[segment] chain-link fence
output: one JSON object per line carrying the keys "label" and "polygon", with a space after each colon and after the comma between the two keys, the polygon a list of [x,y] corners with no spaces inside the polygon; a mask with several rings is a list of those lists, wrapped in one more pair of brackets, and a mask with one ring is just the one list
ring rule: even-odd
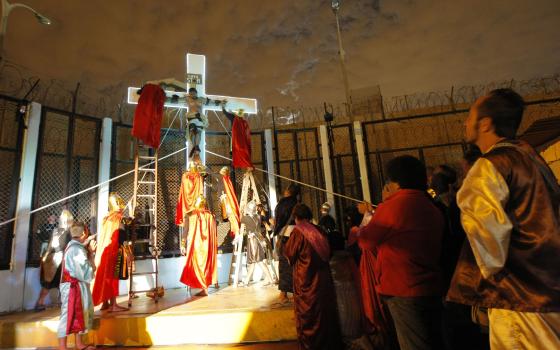
{"label": "chain-link fence", "polygon": [[[18,112],[19,101],[14,99],[0,97],[0,162],[2,165],[0,168],[0,197],[0,221],[8,220],[14,217],[16,208],[18,183],[21,157],[21,142],[23,130],[23,121]],[[12,223],[0,227],[0,270],[9,268],[11,257],[11,252],[14,224]]]}
{"label": "chain-link fence", "polygon": [[[320,147],[320,142],[317,128],[300,128],[302,129],[276,130],[274,137],[274,143],[276,160],[275,165],[275,172],[279,175],[321,188],[325,187],[322,158]],[[314,190],[305,186],[301,186],[301,201],[310,207],[315,218],[318,218],[321,205],[326,201],[326,195],[324,191]],[[286,180],[277,178],[277,193],[281,195],[291,182]]]}
{"label": "chain-link fence", "polygon": [[[97,184],[98,180],[99,147],[101,127],[101,120],[43,107],[41,119],[41,127],[39,136],[35,183],[33,197],[33,210]],[[31,216],[27,262],[29,266],[37,266],[43,248],[50,237],[50,233],[55,226],[58,217],[63,209],[68,209],[76,220],[84,222],[94,231],[97,217],[97,191],[92,190],[61,203],[40,211]]]}
{"label": "chain-link fence", "polygon": [[[362,194],[361,179],[355,144],[353,126],[350,124],[333,126],[329,132],[331,145],[333,180],[333,187],[335,192],[339,193],[352,198],[359,199],[363,198]],[[335,195],[336,212],[339,225],[346,235],[349,231],[348,223],[343,218],[344,213],[348,207],[355,205],[355,202]]]}
{"label": "chain-link fence", "polygon": [[[387,98],[365,94],[363,103],[354,102],[354,120],[367,120],[363,125],[370,184],[372,198],[379,200],[384,178],[384,164],[397,155],[411,154],[420,158],[429,166],[457,163],[462,156],[463,123],[469,103],[492,88],[513,87],[525,97],[528,105],[520,130],[521,134],[531,123],[544,118],[560,115],[560,80],[558,75],[524,81],[510,81],[471,87],[451,88],[450,90]],[[99,91],[45,79],[35,86],[36,79],[26,76],[18,65],[6,65],[0,90],[20,97],[31,91],[29,99],[66,110],[75,109],[78,115],[51,108],[43,107],[33,199],[34,209],[97,183],[98,146],[101,121],[81,115],[107,116],[130,124],[135,107],[124,104],[125,87],[115,87],[110,91]],[[275,170],[278,174],[325,189],[317,126],[323,123],[325,108],[321,106],[282,107],[269,108],[248,119],[254,131],[277,127],[274,134]],[[0,186],[7,199],[0,202],[0,218],[13,218],[17,199],[17,180],[20,167],[22,126],[15,116],[19,100],[15,98],[0,97],[0,156],[4,166],[0,171]],[[331,155],[335,191],[354,198],[362,198],[352,127],[343,104],[326,105],[335,116],[335,124],[332,129]],[[185,155],[181,154],[161,162],[158,192],[162,196],[158,210],[160,221],[160,243],[165,255],[178,254],[179,230],[172,221]],[[97,191],[92,191],[32,215],[28,260],[31,265],[38,263],[42,242],[46,240],[62,209],[67,207],[77,219],[95,226]],[[133,146],[129,127],[116,123],[113,132],[113,154],[111,164],[111,176],[133,169]],[[226,156],[230,155],[230,137],[219,117],[209,116],[213,131],[208,131],[207,150]],[[160,157],[184,146],[181,123],[167,112],[162,125],[171,129],[160,152]],[[9,265],[13,224],[0,227],[0,269]],[[266,168],[263,132],[253,131],[253,162],[257,167]],[[303,187],[303,199],[318,217],[320,204],[327,200],[324,192]],[[132,195],[132,175],[111,183],[111,189],[122,194],[126,198]],[[220,217],[216,181],[208,180],[207,195],[210,209]],[[207,154],[207,164],[210,174],[216,174],[222,166],[229,165],[229,161]],[[263,172],[254,171],[262,201],[266,201],[267,177]],[[219,223],[221,248],[227,246],[228,223]],[[232,179],[240,195],[243,173],[232,171]],[[339,217],[346,206],[353,205],[351,201],[336,199],[335,203]],[[278,179],[278,195],[288,186],[288,181]]]}
{"label": "chain-link fence", "polygon": [[[182,175],[185,167],[185,153],[181,152],[158,162],[158,182],[157,186],[158,204],[157,212],[158,220],[157,224],[158,230],[158,245],[162,252],[163,257],[175,256],[180,254],[179,241],[179,227],[175,225],[175,213]],[[111,178],[134,169],[134,139],[131,134],[131,126],[116,124],[113,130],[113,153],[111,165]],[[184,133],[178,129],[161,129],[162,144],[157,155],[161,158],[183,147],[185,142]],[[131,174],[110,182],[110,191],[118,193],[128,204],[132,199],[134,188],[134,176]],[[140,207],[140,212],[145,208]]]}
{"label": "chain-link fence", "polygon": [[[363,123],[364,137],[369,173],[369,182],[372,199],[378,202],[381,198],[381,190],[385,181],[384,176],[384,165],[393,158],[405,154],[412,155],[422,160],[427,167],[436,167],[443,164],[449,165],[459,170],[459,164],[464,154],[464,123],[468,114],[468,109],[463,109],[442,113],[436,112],[409,118],[378,120]],[[541,99],[532,99],[527,101],[527,107],[518,132],[520,136],[535,121],[560,115],[560,99],[556,97]],[[550,96],[555,96],[552,91]]]}

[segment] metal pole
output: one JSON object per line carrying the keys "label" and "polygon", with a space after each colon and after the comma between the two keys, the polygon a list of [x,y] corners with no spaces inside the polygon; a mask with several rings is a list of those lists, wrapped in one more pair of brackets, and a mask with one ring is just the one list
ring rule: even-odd
{"label": "metal pole", "polygon": [[46,17],[27,5],[18,3],[11,4],[6,0],[2,0],[2,15],[0,19],[0,70],[2,69],[5,63],[4,46],[4,38],[6,34],[7,28],[8,17],[12,10],[19,7],[26,9],[32,12],[40,23],[45,25],[49,25],[52,23],[51,20]]}
{"label": "metal pole", "polygon": [[[275,110],[274,106],[270,108],[272,112],[273,134],[274,144],[275,158],[275,162],[276,174],[280,174],[280,157],[279,152],[278,135],[276,127],[275,116]],[[281,181],[278,181],[277,186],[277,192],[280,192],[281,188]]]}
{"label": "metal pole", "polygon": [[337,30],[337,35],[340,61],[342,73],[343,82],[345,91],[346,101],[346,105],[347,113],[350,122],[353,122],[353,118],[352,103],[350,94],[348,78],[346,69],[345,60],[345,53],[342,44],[341,32],[340,27],[338,13],[338,8],[333,8],[333,12],[335,15]]}

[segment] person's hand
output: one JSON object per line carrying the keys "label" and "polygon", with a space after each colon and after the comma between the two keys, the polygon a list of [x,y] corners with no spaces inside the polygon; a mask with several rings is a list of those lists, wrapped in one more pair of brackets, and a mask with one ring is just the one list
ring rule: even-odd
{"label": "person's hand", "polygon": [[233,245],[237,245],[241,237],[241,234],[237,234],[233,240],[232,243]]}
{"label": "person's hand", "polygon": [[97,248],[97,244],[95,240],[91,240],[93,241],[90,241],[87,248],[90,253],[93,254],[95,253]]}
{"label": "person's hand", "polygon": [[367,202],[362,202],[357,205],[357,208],[360,214],[364,214],[367,212],[371,212],[373,209],[373,207],[371,203]]}

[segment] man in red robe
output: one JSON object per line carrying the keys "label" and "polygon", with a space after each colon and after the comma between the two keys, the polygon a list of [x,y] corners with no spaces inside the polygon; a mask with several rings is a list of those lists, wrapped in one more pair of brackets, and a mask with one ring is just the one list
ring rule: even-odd
{"label": "man in red robe", "polygon": [[182,177],[178,200],[176,211],[176,218],[175,223],[183,228],[185,216],[193,210],[195,201],[203,193],[204,185],[203,187],[202,165],[197,164],[194,162],[189,162],[189,170],[184,173]]}
{"label": "man in red robe", "polygon": [[203,196],[199,196],[196,200],[194,205],[195,207],[188,219],[188,231],[186,253],[186,263],[181,276],[180,281],[184,284],[194,288],[199,288],[203,290],[198,295],[208,295],[208,287],[213,284],[217,284],[217,232],[215,219],[210,211],[206,209],[206,202]]}
{"label": "man in red robe", "polygon": [[108,309],[112,312],[127,310],[127,308],[119,306],[116,302],[116,298],[119,294],[119,277],[117,273],[117,265],[119,246],[119,230],[125,204],[121,197],[115,193],[111,193],[109,199],[109,212],[103,221],[102,227],[99,233],[97,244],[97,250],[95,258],[95,262],[97,269],[92,294],[94,306],[103,304],[102,309]]}
{"label": "man in red robe", "polygon": [[220,170],[220,174],[222,175],[223,193],[221,197],[222,205],[222,214],[224,218],[227,218],[230,224],[230,236],[236,236],[239,231],[240,227],[240,220],[239,205],[232,182],[229,176],[230,172],[228,167],[224,167]]}
{"label": "man in red robe", "polygon": [[299,204],[294,207],[293,214],[296,225],[284,248],[284,254],[293,268],[294,305],[299,346],[300,349],[319,349],[323,350],[336,349],[343,349],[338,321],[335,292],[329,264],[330,250],[327,237],[318,228],[309,222],[312,217],[311,209],[304,204]]}
{"label": "man in red robe", "polygon": [[254,168],[251,159],[251,134],[249,124],[243,117],[244,113],[243,109],[240,109],[237,114],[225,111],[225,107],[221,107],[223,112],[232,124],[232,132],[231,136],[232,140],[232,159],[234,168],[246,168],[250,169]]}
{"label": "man in red robe", "polygon": [[[389,161],[386,167],[389,181],[385,187],[383,195],[384,201],[377,208],[370,222],[358,230],[358,243],[364,255],[362,259],[362,281],[370,290],[371,311],[366,309],[366,315],[375,316],[375,307],[381,295],[388,308],[396,331],[400,349],[440,349],[443,345],[441,337],[441,311],[442,281],[440,266],[441,246],[444,227],[444,217],[426,193],[427,181],[425,167],[421,161],[411,156],[400,156]],[[379,320],[371,320],[371,323],[383,325]],[[368,302],[367,293],[364,298],[364,302]]]}

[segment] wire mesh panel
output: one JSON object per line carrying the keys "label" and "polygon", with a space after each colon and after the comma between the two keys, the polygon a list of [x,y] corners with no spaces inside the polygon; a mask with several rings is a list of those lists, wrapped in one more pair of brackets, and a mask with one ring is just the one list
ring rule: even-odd
{"label": "wire mesh panel", "polygon": [[[185,143],[185,135],[180,129],[161,129],[161,146],[157,155],[161,159],[158,163],[158,182],[157,186],[158,204],[157,212],[158,246],[162,251],[163,258],[180,254],[179,241],[179,227],[175,225],[175,214],[182,174],[185,167],[185,152],[180,152],[172,156],[162,159],[166,156],[184,147]],[[131,134],[131,126],[119,124],[113,128],[113,155],[111,165],[113,177],[126,173],[134,169],[134,139]],[[132,200],[134,189],[134,175],[132,173],[111,182],[110,190],[119,194],[127,204]],[[139,211],[146,209],[141,206],[146,203],[139,203]],[[140,178],[141,181],[154,181]],[[128,211],[126,215],[132,215]]]}
{"label": "wire mesh panel", "polygon": [[[83,116],[72,116],[67,113],[43,108],[37,160],[35,185],[33,196],[33,210],[95,185],[98,181],[98,167],[99,157],[98,153],[100,137],[101,121]],[[38,264],[42,249],[47,241],[59,215],[63,209],[67,209],[71,212],[75,219],[86,223],[94,232],[97,213],[97,190],[94,189],[63,202],[40,211],[32,215],[27,262],[31,267]]]}
{"label": "wire mesh panel", "polygon": [[363,123],[365,145],[369,170],[369,180],[372,196],[375,202],[381,201],[381,190],[385,180],[384,172],[386,163],[397,156],[406,155],[411,155],[422,160],[428,168],[444,164],[456,166],[462,157],[463,153],[462,143],[465,113],[459,113],[442,116],[437,116],[415,119],[397,123],[390,120],[379,122],[369,122]]}
{"label": "wire mesh panel", "polygon": [[[276,131],[276,147],[278,147],[277,172],[282,176],[297,180],[310,185],[321,188],[325,188],[324,175],[322,169],[322,162],[318,132],[316,128],[306,128],[302,129],[280,130]],[[301,201],[310,207],[315,218],[318,218],[321,205],[327,200],[325,191],[315,190],[305,186],[301,186]],[[291,181],[281,179],[278,181],[280,193],[290,185]]]}
{"label": "wire mesh panel", "polygon": [[[0,221],[3,221],[14,218],[17,200],[17,190],[19,175],[21,157],[22,127],[22,122],[17,113],[18,109],[17,101],[0,98],[0,164],[3,164],[0,168]],[[0,227],[0,269],[8,269],[10,264],[14,222]]]}
{"label": "wire mesh panel", "polygon": [[[157,212],[158,220],[158,244],[162,250],[164,256],[172,256],[180,254],[180,229],[175,223],[175,218],[177,202],[181,183],[181,177],[185,168],[185,152],[180,152],[170,157],[162,160],[158,162],[158,182],[157,186],[158,204]],[[185,147],[185,134],[181,130],[175,129],[162,129],[162,133],[161,137],[163,141],[158,153],[159,159]]]}
{"label": "wire mesh panel", "polygon": [[[362,199],[362,192],[358,162],[356,154],[352,126],[348,124],[346,125],[338,125],[332,127],[331,142],[332,142],[333,176],[334,188],[335,192],[357,199]],[[337,216],[345,235],[348,234],[350,227],[346,227],[346,222],[342,220],[345,209],[356,204],[356,202],[341,197],[335,196],[335,203],[337,210]]]}

